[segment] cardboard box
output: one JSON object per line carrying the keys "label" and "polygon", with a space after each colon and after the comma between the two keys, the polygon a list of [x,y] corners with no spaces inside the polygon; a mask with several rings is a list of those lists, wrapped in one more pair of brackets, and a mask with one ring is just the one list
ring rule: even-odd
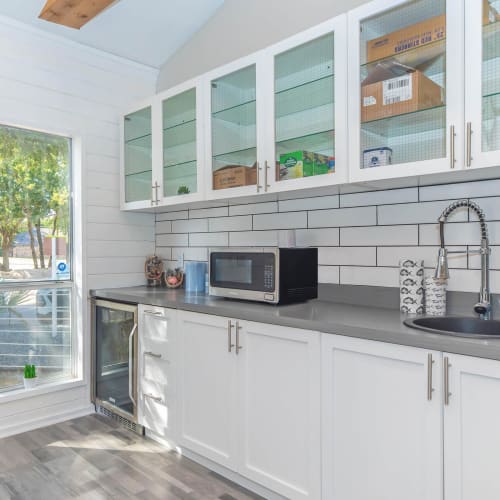
{"label": "cardboard box", "polygon": [[229,165],[213,172],[213,188],[214,190],[245,186],[248,185],[255,185],[257,176],[256,169],[256,165],[250,167],[239,165]]}
{"label": "cardboard box", "polygon": [[381,147],[379,148],[367,149],[363,151],[363,168],[370,168],[382,166],[391,165],[392,163],[392,149],[387,147]]}
{"label": "cardboard box", "polygon": [[325,174],[329,172],[329,157],[318,153],[314,153],[314,175],[320,175]]}
{"label": "cardboard box", "polygon": [[443,89],[418,70],[401,76],[362,86],[361,97],[361,121],[364,122],[398,115],[425,109],[443,104]]}
{"label": "cardboard box", "polygon": [[279,180],[283,180],[325,174],[329,172],[329,157],[321,154],[305,151],[296,151],[280,155],[279,174]]}
{"label": "cardboard box", "polygon": [[368,41],[366,45],[366,63],[370,62],[399,54],[446,38],[446,15],[440,15],[421,22]]}
{"label": "cardboard box", "polygon": [[495,22],[500,20],[500,16],[494,7],[490,4],[488,0],[483,0],[483,7],[482,5],[483,13],[483,25],[484,25]]}

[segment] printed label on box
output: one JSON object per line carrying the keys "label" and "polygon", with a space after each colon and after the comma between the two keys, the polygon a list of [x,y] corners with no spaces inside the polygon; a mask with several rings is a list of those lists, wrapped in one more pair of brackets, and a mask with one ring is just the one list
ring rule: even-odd
{"label": "printed label on box", "polygon": [[408,74],[403,76],[383,81],[383,105],[389,105],[410,100],[412,99],[412,74]]}
{"label": "printed label on box", "polygon": [[374,105],[377,103],[376,98],[373,96],[367,96],[363,98],[363,107],[366,107]]}

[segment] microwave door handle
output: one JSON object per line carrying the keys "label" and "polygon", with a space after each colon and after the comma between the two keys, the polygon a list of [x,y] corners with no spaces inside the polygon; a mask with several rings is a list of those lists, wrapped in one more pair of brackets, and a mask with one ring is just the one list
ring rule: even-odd
{"label": "microwave door handle", "polygon": [[135,323],[129,335],[129,339],[128,343],[129,351],[128,365],[129,369],[129,396],[134,406],[137,406],[133,393],[133,337],[138,325]]}

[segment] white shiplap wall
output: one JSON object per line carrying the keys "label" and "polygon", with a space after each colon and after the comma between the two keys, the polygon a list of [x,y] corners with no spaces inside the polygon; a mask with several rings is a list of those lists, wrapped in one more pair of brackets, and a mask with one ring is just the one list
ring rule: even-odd
{"label": "white shiplap wall", "polygon": [[119,209],[119,123],[122,112],[133,103],[154,93],[157,71],[45,34],[0,17],[0,123],[36,129],[74,137],[75,183],[76,213],[76,248],[79,309],[77,313],[79,328],[83,331],[82,362],[84,383],[70,389],[16,401],[12,395],[0,398],[0,435],[7,434],[89,410],[89,334],[87,297],[89,288],[143,284],[143,257],[152,252],[154,245],[154,220],[152,215],[123,213]]}

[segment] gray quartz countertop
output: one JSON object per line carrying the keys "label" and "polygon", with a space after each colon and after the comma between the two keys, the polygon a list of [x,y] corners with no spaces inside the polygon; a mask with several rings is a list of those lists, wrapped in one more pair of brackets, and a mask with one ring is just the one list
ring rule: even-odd
{"label": "gray quartz countertop", "polygon": [[406,327],[402,322],[405,317],[398,310],[389,308],[347,304],[323,300],[311,300],[305,303],[279,306],[212,297],[202,294],[188,294],[183,290],[153,289],[142,286],[135,287],[91,290],[91,296],[110,300],[172,308],[239,319],[279,325],[353,337],[453,353],[500,360],[500,339],[476,339],[434,334]]}

